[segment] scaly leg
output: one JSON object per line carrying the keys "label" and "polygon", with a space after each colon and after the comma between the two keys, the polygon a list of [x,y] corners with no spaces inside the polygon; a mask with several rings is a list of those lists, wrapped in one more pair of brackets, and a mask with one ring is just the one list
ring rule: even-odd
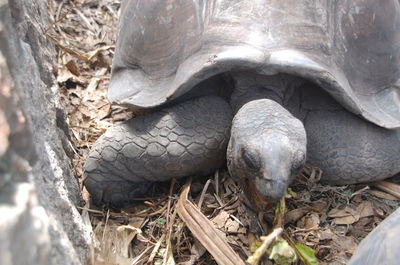
{"label": "scaly leg", "polygon": [[392,176],[400,172],[400,135],[399,131],[385,129],[377,126],[343,109],[339,110],[320,110],[310,111],[304,123],[306,128],[307,136],[308,164],[319,167],[323,170],[322,183],[335,184],[341,185],[381,180]]}
{"label": "scaly leg", "polygon": [[95,204],[105,204],[115,208],[119,208],[132,202],[135,198],[144,196],[153,183],[191,175],[206,175],[212,173],[224,163],[227,144],[229,139],[232,114],[229,104],[220,98],[216,97],[202,97],[159,110],[151,114],[135,118],[123,124],[112,127],[105,134],[99,138],[91,150],[85,165],[85,173],[86,177],[84,183],[90,193]]}

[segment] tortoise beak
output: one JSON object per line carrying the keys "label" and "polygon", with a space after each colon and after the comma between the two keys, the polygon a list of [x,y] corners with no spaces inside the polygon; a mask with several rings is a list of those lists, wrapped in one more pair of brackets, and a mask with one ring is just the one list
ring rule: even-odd
{"label": "tortoise beak", "polygon": [[267,200],[259,191],[254,182],[248,178],[245,178],[243,182],[242,181],[244,191],[248,200],[250,201],[251,205],[248,206],[255,208],[253,209],[264,211],[262,210],[267,210],[274,207],[275,206],[277,202],[275,201]]}
{"label": "tortoise beak", "polygon": [[275,207],[276,203],[284,196],[288,187],[288,183],[281,181],[277,181],[270,179],[256,177],[254,178],[245,178],[243,182],[244,186],[244,190],[247,197],[252,204],[252,206],[260,210],[266,210]]}
{"label": "tortoise beak", "polygon": [[288,187],[288,182],[282,181],[280,181],[288,178],[280,178],[278,177],[273,179],[265,178],[255,178],[254,183],[258,191],[262,197],[266,200],[276,202],[280,200],[285,194]]}

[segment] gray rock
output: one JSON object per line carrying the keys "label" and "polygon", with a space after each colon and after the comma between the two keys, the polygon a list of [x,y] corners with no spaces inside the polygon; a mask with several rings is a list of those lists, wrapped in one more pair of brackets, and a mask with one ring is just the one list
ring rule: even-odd
{"label": "gray rock", "polygon": [[1,246],[0,251],[0,264],[80,264],[85,263],[91,241],[91,227],[84,224],[81,216],[76,207],[83,204],[78,183],[71,171],[70,164],[62,143],[67,141],[66,134],[58,125],[63,114],[59,104],[57,87],[51,70],[56,54],[54,46],[44,37],[43,30],[49,25],[46,5],[46,1],[40,0],[25,1],[21,0],[0,1],[0,141],[2,145],[0,149],[0,215],[8,217],[0,221]]}
{"label": "gray rock", "polygon": [[5,265],[12,264],[53,264],[49,256],[51,247],[50,238],[48,231],[49,220],[44,208],[38,204],[37,199],[33,185],[25,182],[20,183],[10,183],[2,188],[0,199],[0,212],[3,216],[0,225],[0,257],[0,262]]}

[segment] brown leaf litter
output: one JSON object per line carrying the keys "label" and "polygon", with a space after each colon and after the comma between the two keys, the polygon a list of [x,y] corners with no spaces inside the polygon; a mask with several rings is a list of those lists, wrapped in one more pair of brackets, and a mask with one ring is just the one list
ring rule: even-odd
{"label": "brown leaf litter", "polygon": [[[181,184],[172,182],[168,194],[156,199],[151,199],[118,213],[89,209],[94,233],[94,244],[89,264],[216,264],[216,260],[226,259],[233,264],[243,263],[252,254],[250,245],[271,232],[274,212],[258,212],[253,210],[238,185],[222,170],[214,176],[201,180],[195,179],[190,188],[186,187],[181,195]],[[58,47],[58,61],[54,71],[56,76],[69,130],[69,154],[77,178],[82,182],[84,161],[90,147],[105,130],[113,124],[129,119],[137,112],[109,104],[106,96],[115,44],[120,4],[119,0],[87,0],[64,1],[52,0],[47,3],[53,21],[43,33]],[[307,166],[298,177],[286,202],[285,214],[282,221],[283,237],[313,248],[321,264],[344,264],[354,252],[359,241],[364,237],[398,206],[400,195],[399,186],[386,181],[367,185],[353,185],[338,187],[323,186],[318,183],[322,172]],[[263,258],[263,264],[271,264]],[[88,194],[83,190],[86,200]]]}

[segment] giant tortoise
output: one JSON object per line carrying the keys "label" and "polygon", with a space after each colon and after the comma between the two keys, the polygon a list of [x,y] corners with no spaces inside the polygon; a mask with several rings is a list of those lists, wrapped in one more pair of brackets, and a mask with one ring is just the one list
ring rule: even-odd
{"label": "giant tortoise", "polygon": [[400,10],[399,0],[346,0],[332,1],[310,0],[299,1],[279,0],[127,0],[123,3],[108,98],[114,104],[152,109],[148,115],[140,116],[109,129],[93,146],[85,164],[85,184],[95,203],[120,207],[146,194],[155,182],[192,175],[208,175],[226,163],[231,176],[239,181],[249,196],[264,201],[276,201],[283,195],[293,178],[306,162],[323,170],[322,182],[329,184],[347,184],[374,181],[390,177],[400,172]]}

